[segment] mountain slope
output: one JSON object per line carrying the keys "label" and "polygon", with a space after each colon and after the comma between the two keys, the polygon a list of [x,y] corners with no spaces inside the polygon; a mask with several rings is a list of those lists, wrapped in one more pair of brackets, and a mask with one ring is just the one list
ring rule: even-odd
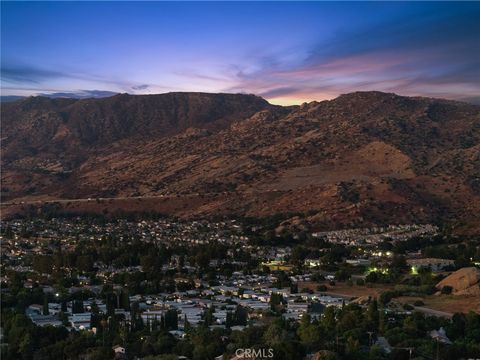
{"label": "mountain slope", "polygon": [[144,207],[186,216],[231,213],[246,215],[267,215],[277,212],[308,212],[311,221],[328,227],[407,222],[429,222],[445,219],[461,221],[476,230],[480,198],[480,107],[463,103],[425,98],[411,98],[377,92],[345,94],[331,101],[314,102],[297,107],[284,108],[270,105],[263,99],[250,95],[176,93],[151,96],[120,95],[105,99],[76,100],[31,98],[2,107],[4,123],[2,190],[3,199],[64,198],[158,196],[190,198],[188,205],[178,208],[158,205],[168,200],[144,202]]}

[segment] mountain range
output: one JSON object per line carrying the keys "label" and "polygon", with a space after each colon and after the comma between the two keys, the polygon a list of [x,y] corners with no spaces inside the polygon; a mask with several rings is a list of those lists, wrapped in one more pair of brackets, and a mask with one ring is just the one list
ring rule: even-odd
{"label": "mountain range", "polygon": [[480,234],[480,106],[448,100],[403,96],[379,92],[354,92],[331,100],[286,107],[273,105],[258,96],[242,94],[176,93],[153,95],[133,95],[121,94],[101,99],[81,99],[32,97],[2,104],[2,211],[4,217],[52,201],[66,211],[91,211],[107,213],[118,210],[133,211],[154,211],[182,217],[219,215],[266,216],[281,213],[291,214],[291,222],[305,223],[316,228],[327,229],[394,224],[447,222],[459,232]]}

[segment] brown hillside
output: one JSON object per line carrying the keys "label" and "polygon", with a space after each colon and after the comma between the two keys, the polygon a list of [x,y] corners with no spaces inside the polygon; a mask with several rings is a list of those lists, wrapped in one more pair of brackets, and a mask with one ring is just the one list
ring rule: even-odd
{"label": "brown hillside", "polygon": [[[156,210],[189,216],[228,213],[247,215],[267,215],[277,212],[310,212],[312,221],[323,227],[339,227],[355,225],[455,220],[465,229],[475,232],[479,230],[480,190],[480,107],[468,104],[428,98],[411,98],[377,92],[345,94],[331,101],[314,102],[297,107],[284,108],[270,105],[263,99],[250,95],[176,93],[150,96],[120,95],[105,99],[67,100],[32,98],[2,106],[3,153],[2,196],[8,202],[50,198],[61,199],[107,197],[151,197],[163,195],[165,201],[175,196],[194,196],[204,200],[194,202],[188,211],[154,206]],[[152,202],[144,200],[145,208],[152,208]]]}

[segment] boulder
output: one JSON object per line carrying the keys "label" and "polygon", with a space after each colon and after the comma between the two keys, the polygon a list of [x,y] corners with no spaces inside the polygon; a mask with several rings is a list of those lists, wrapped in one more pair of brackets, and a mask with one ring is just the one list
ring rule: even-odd
{"label": "boulder", "polygon": [[467,268],[463,268],[456,271],[448,276],[437,284],[436,286],[440,291],[444,286],[448,286],[452,287],[454,293],[462,292],[474,286],[478,286],[480,283],[480,269],[473,267],[469,267]]}

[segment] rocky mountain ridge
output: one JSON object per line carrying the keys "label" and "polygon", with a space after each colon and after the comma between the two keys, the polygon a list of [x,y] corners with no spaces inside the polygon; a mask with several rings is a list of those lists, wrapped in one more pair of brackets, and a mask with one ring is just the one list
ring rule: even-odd
{"label": "rocky mountain ridge", "polygon": [[[166,212],[181,216],[201,216],[219,214],[266,216],[278,212],[308,213],[308,221],[325,228],[392,223],[451,221],[472,232],[479,230],[480,187],[480,106],[439,99],[406,97],[378,92],[358,92],[339,96],[335,99],[289,107],[274,106],[254,95],[232,94],[179,93],[138,96],[122,94],[107,98],[86,100],[31,98],[2,105],[2,198],[7,203],[48,199],[135,198],[144,203],[133,208]],[[180,207],[167,205],[172,197],[189,199]],[[100,204],[97,210],[108,211],[109,204]]]}

